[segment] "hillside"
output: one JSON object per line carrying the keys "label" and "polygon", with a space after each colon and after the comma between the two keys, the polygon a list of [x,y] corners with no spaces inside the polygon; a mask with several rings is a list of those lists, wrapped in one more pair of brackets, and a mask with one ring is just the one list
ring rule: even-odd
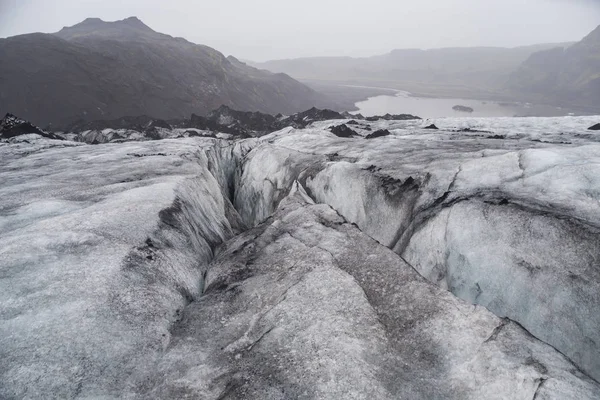
{"label": "hillside", "polygon": [[189,117],[192,113],[205,114],[223,104],[239,110],[274,113],[291,113],[307,109],[313,106],[329,106],[320,94],[284,74],[275,74],[250,67],[231,56],[227,58],[217,50],[156,32],[133,16],[122,21],[108,22],[97,19],[88,19],[72,27],[67,27],[55,34],[27,34],[0,40],[0,113],[10,111],[43,126],[50,124],[60,126],[79,119],[90,120],[118,118],[125,115],[148,115],[163,119]]}
{"label": "hillside", "polygon": [[600,26],[579,42],[567,48],[556,48],[536,53],[523,63],[517,71],[511,75],[508,85],[508,89],[515,93],[550,102],[559,103],[566,102],[598,111],[597,105],[600,100]]}
{"label": "hillside", "polygon": [[363,85],[396,88],[429,95],[445,95],[454,96],[467,95],[492,96],[500,92],[511,73],[535,52],[569,44],[542,44],[540,45],[512,48],[485,47],[465,48],[448,48],[427,50],[413,49],[399,49],[383,55],[363,58],[341,57],[320,57],[269,61],[264,63],[253,63],[254,66],[276,72],[284,72],[297,79],[311,81],[338,83],[349,83]]}

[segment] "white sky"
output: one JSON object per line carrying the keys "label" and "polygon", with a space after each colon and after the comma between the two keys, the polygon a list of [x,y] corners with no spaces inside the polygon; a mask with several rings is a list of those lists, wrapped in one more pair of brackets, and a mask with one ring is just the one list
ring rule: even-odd
{"label": "white sky", "polygon": [[259,61],[270,59],[331,55],[344,56],[366,56],[385,53],[395,48],[429,48],[467,46],[514,46],[552,42],[575,41],[580,39],[600,24],[600,0],[332,0],[127,0],[0,0],[0,37],[33,32],[55,32],[66,26],[73,25],[88,17],[97,17],[110,21],[136,16],[156,31],[182,37],[196,43],[206,44],[228,55]]}

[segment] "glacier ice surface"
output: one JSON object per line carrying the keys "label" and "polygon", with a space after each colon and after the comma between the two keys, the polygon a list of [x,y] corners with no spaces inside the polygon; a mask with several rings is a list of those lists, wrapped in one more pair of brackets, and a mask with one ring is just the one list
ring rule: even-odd
{"label": "glacier ice surface", "polygon": [[[303,130],[288,128],[257,139],[230,141],[199,137],[95,145],[43,139],[30,134],[0,143],[0,305],[0,398],[381,398],[522,398],[591,399],[600,397],[599,279],[600,136],[585,131],[597,117],[454,119],[361,122],[360,136],[386,128],[392,134],[370,140],[336,137],[327,128],[344,121],[320,121]],[[441,129],[434,132],[421,129],[432,122]]]}

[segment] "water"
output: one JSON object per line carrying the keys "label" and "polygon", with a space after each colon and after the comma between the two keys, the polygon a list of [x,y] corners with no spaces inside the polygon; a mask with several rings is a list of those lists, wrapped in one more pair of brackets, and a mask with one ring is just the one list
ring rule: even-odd
{"label": "water", "polygon": [[[413,97],[407,92],[401,91],[394,95],[383,95],[369,98],[365,101],[356,103],[357,113],[367,116],[390,114],[412,114],[424,118],[459,117],[498,117],[531,116],[547,117],[573,115],[569,110],[551,106],[537,105],[526,103],[502,103],[469,99],[435,98]],[[473,109],[472,113],[452,110],[455,105],[467,106]]]}

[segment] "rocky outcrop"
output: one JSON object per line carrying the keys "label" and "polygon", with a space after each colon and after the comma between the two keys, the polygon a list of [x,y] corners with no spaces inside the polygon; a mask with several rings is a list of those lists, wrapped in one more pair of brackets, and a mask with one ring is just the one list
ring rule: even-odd
{"label": "rocky outcrop", "polygon": [[221,125],[218,119],[213,119],[192,114],[189,123],[185,124],[185,126],[193,128],[215,132],[221,132],[231,134],[239,138],[246,138],[250,137],[249,132],[245,127],[233,122],[229,125]]}
{"label": "rocky outcrop", "polygon": [[382,116],[375,116],[367,117],[366,120],[372,122],[380,120],[391,121],[399,121],[414,120],[418,120],[422,119],[420,117],[409,114],[399,114],[393,115],[388,113]]}
{"label": "rocky outcrop", "polygon": [[588,128],[588,130],[600,130],[600,123],[596,124]]}
{"label": "rocky outcrop", "polygon": [[388,129],[381,129],[369,134],[364,138],[369,139],[373,139],[387,136],[391,134]]}
{"label": "rocky outcrop", "polygon": [[431,124],[427,126],[422,129],[434,130],[438,130],[439,129],[435,124]]}
{"label": "rocky outcrop", "polygon": [[292,126],[296,128],[303,128],[314,122],[319,121],[338,119],[344,119],[343,115],[337,112],[327,109],[321,110],[314,107],[310,109],[290,116],[282,120],[281,123],[286,126]]}
{"label": "rocky outcrop", "polygon": [[474,112],[474,109],[470,107],[461,105],[454,105],[452,109],[456,111],[470,113]]}
{"label": "rocky outcrop", "polygon": [[49,133],[44,131],[38,127],[33,125],[29,122],[15,116],[15,115],[8,113],[0,122],[0,139],[7,139],[23,135],[31,134],[35,134],[52,139],[61,139],[52,133]]}
{"label": "rocky outcrop", "polygon": [[338,137],[345,138],[358,137],[357,133],[346,125],[345,124],[341,124],[330,128],[331,132]]}
{"label": "rocky outcrop", "polygon": [[81,120],[79,120],[65,127],[65,132],[80,132],[88,130],[98,130],[111,129],[115,130],[119,129],[123,129],[142,132],[150,131],[154,128],[172,129],[172,126],[166,121],[142,115],[134,117],[128,116],[123,117],[113,120],[99,120],[88,122]]}
{"label": "rocky outcrop", "polygon": [[[184,119],[164,121],[146,116],[132,117],[125,117],[114,120],[101,120],[89,122],[79,121],[69,125],[61,135],[65,138],[90,144],[96,144],[114,142],[151,140],[170,138],[197,136],[205,136],[218,137],[224,139],[241,139],[261,136],[290,126],[296,128],[304,128],[315,122],[324,121],[334,118],[340,118],[340,114],[330,110],[320,110],[315,108],[289,116],[280,115],[276,116],[257,112],[245,112],[234,110],[224,105],[204,116],[192,114],[190,119]],[[361,129],[371,129],[362,124]]]}
{"label": "rocky outcrop", "polygon": [[209,113],[207,119],[215,122],[221,126],[239,126],[248,131],[263,132],[271,132],[277,128],[278,119],[271,115],[258,112],[248,112],[236,111],[224,105],[219,108]]}
{"label": "rocky outcrop", "polygon": [[344,111],[340,114],[345,118],[361,120],[365,120],[365,118],[362,114],[358,113],[351,113],[347,111]]}

